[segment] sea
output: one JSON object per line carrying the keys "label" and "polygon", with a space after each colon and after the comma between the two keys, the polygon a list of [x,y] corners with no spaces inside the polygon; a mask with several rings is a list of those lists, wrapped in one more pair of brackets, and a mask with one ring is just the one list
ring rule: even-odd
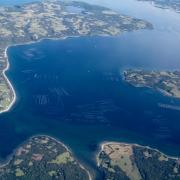
{"label": "sea", "polygon": [[[98,172],[95,161],[96,155],[101,143],[105,141],[116,141],[146,145],[160,150],[169,155],[176,156],[180,156],[180,112],[178,108],[164,108],[167,107],[180,107],[180,100],[171,97],[167,97],[151,89],[145,88],[136,88],[127,83],[123,79],[123,71],[129,68],[151,70],[180,70],[180,14],[172,10],[158,8],[147,2],[141,2],[134,0],[90,0],[92,1],[84,0],[86,2],[109,7],[120,13],[132,16],[146,20],[152,23],[155,29],[151,30],[142,30],[134,32],[127,32],[115,37],[101,37],[97,36],[91,37],[68,38],[63,40],[44,40],[40,42],[26,45],[13,46],[8,49],[8,55],[10,67],[6,74],[16,91],[17,99],[12,108],[7,112],[0,115],[0,155],[1,159],[7,158],[16,148],[30,137],[39,134],[46,134],[55,137],[68,146],[79,160],[94,173]],[[1,0],[0,5],[11,6],[13,1]],[[15,0],[13,4],[20,4],[28,1]]]}

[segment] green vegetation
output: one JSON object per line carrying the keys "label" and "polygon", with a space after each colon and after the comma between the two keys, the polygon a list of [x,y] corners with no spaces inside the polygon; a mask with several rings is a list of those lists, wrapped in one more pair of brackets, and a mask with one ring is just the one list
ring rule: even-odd
{"label": "green vegetation", "polygon": [[168,72],[170,71],[153,71],[135,70],[128,70],[124,71],[124,78],[127,82],[136,87],[148,87],[153,89],[167,96],[175,97],[176,98],[180,98],[180,71]]}
{"label": "green vegetation", "polygon": [[[134,155],[134,159],[137,166],[140,172],[143,179],[150,180],[161,180],[159,179],[168,180],[180,180],[180,161],[170,158],[163,154],[157,151],[151,149],[135,146],[133,147]],[[148,156],[146,155],[148,152]]]}
{"label": "green vegetation", "polygon": [[20,147],[13,156],[9,163],[5,165],[0,167],[0,179],[5,180],[17,180],[15,179],[22,180],[50,180],[55,179],[62,180],[66,179],[67,180],[86,180],[90,179],[88,173],[74,158],[67,148],[59,142],[49,137],[45,136],[38,136],[32,138]]}
{"label": "green vegetation", "polygon": [[69,162],[73,162],[74,160],[70,154],[69,152],[65,152],[59,155],[49,163],[62,164],[67,164]]}
{"label": "green vegetation", "polygon": [[[3,76],[3,71],[7,65],[7,58],[4,52],[7,47],[16,44],[23,44],[31,42],[38,41],[44,38],[51,38],[62,39],[67,37],[78,36],[92,36],[96,35],[111,36],[120,35],[122,32],[131,31],[142,29],[152,29],[152,24],[145,21],[120,14],[110,9],[98,6],[92,5],[87,4],[82,2],[77,2],[54,0],[46,0],[44,1],[31,3],[19,6],[9,7],[0,7],[0,75],[0,112],[7,109],[12,101],[13,97],[13,93],[10,87],[7,83]],[[68,9],[70,7],[79,8],[79,11],[75,12]]]}
{"label": "green vegetation", "polygon": [[102,146],[102,149],[99,154],[97,158],[98,164],[100,169],[103,173],[104,179],[113,180],[122,180],[120,179],[127,180],[180,180],[180,160],[173,158],[167,156],[156,150],[145,147],[134,145],[119,143],[107,143]]}
{"label": "green vegetation", "polygon": [[13,96],[11,94],[11,90],[3,76],[0,76],[0,112],[5,109],[7,109],[11,102],[12,102]]}

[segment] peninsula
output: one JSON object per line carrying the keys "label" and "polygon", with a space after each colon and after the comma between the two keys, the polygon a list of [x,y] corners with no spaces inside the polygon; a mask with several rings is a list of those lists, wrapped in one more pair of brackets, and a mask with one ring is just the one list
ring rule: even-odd
{"label": "peninsula", "polygon": [[132,85],[136,87],[146,87],[151,88],[167,96],[173,97],[176,98],[180,98],[180,71],[176,71],[172,72],[168,71],[154,71],[136,70],[130,70],[132,69],[124,71],[124,80]]}
{"label": "peninsula", "polygon": [[98,6],[92,5],[87,4],[82,2],[77,2],[53,0],[48,0],[46,1],[38,2],[21,5],[17,5],[13,7],[0,7],[0,113],[8,110],[14,102],[16,97],[13,88],[8,80],[5,75],[5,71],[9,68],[7,57],[7,48],[14,45],[23,44],[34,42],[41,40],[45,38],[49,38],[62,39],[67,37],[90,36],[98,35],[103,36],[112,36],[119,35],[123,32],[144,29],[152,29],[152,25],[144,20],[134,18],[124,15],[118,13],[110,9]]}
{"label": "peninsula", "polygon": [[176,12],[180,13],[180,1],[178,0],[163,0],[165,1],[159,0],[137,0],[140,1],[144,1],[151,2],[154,6],[159,7],[165,9],[171,9],[176,11]]}
{"label": "peninsula", "polygon": [[17,179],[36,180],[34,179],[43,180],[48,180],[57,179],[62,180],[66,179],[73,180],[90,180],[91,178],[89,173],[73,156],[66,146],[54,139],[50,137],[46,136],[35,136],[30,139],[20,147],[16,151],[10,160],[5,164],[0,165],[0,179],[6,180],[13,179]]}
{"label": "peninsula", "polygon": [[[8,162],[4,164],[0,164],[0,179],[6,180],[13,179],[21,179],[32,180],[36,179],[43,180],[45,179],[50,180],[54,179],[65,180],[63,179],[72,180],[91,180],[92,177],[88,170],[79,162],[76,159],[71,152],[65,145],[53,138],[45,135],[39,135],[31,138],[21,145],[13,154],[10,158]],[[107,180],[122,180],[120,179],[129,180],[160,180],[158,179],[176,180],[180,179],[180,159],[166,155],[159,151],[146,146],[142,146],[135,144],[130,144],[115,142],[107,142],[101,144],[101,148],[97,156],[97,165],[99,169],[102,174],[102,179]]]}
{"label": "peninsula", "polygon": [[162,153],[157,150],[142,146],[134,144],[129,144],[114,142],[108,142],[102,144],[101,149],[97,157],[98,165],[104,175],[104,179],[112,180],[116,179],[117,180],[125,179],[123,180],[140,180],[144,179],[149,180],[161,180],[159,179],[168,180],[175,180],[180,179],[180,160],[177,158],[170,157]]}

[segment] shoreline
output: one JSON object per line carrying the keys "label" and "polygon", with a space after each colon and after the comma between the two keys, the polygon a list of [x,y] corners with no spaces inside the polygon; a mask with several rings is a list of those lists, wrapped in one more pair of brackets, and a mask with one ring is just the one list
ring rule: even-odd
{"label": "shoreline", "polygon": [[[73,151],[69,150],[71,149],[59,140],[51,136],[47,135],[39,135],[39,137],[44,136],[54,140],[55,141],[60,144],[72,155],[73,155]],[[92,180],[93,179],[89,171],[81,164],[79,160],[75,158],[78,163],[79,163],[80,167],[86,171],[89,177],[89,180]],[[37,136],[33,136],[31,138],[35,137]]]}
{"label": "shoreline", "polygon": [[40,135],[35,135],[30,137],[30,138],[27,139],[16,148],[13,151],[7,158],[4,162],[0,162],[0,168],[2,168],[9,164],[10,161],[12,160],[13,156],[21,146],[25,144],[30,140],[33,138],[42,137],[46,137],[52,139],[54,141],[55,141],[63,147],[72,155],[81,168],[87,172],[89,179],[89,180],[93,180],[93,178],[90,173],[90,171],[86,168],[85,167],[78,159],[74,156],[73,151],[72,152],[68,146],[67,146],[62,142],[58,139],[57,139],[54,137],[48,135],[38,134]]}
{"label": "shoreline", "polygon": [[8,58],[7,51],[10,46],[7,46],[5,49],[4,55],[6,63],[7,63],[6,66],[6,67],[7,68],[3,69],[2,74],[7,84],[8,87],[9,85],[10,91],[12,94],[12,100],[10,104],[9,104],[7,108],[1,111],[0,110],[0,114],[4,113],[9,111],[16,101],[16,97],[17,98],[15,90],[14,90],[13,86],[10,81],[6,75],[6,71],[8,71],[10,66]]}
{"label": "shoreline", "polygon": [[[44,40],[52,40],[56,41],[61,40],[65,40],[71,38],[85,37],[87,36],[63,36],[65,37],[60,37],[54,38],[56,37],[52,38],[54,37],[40,38],[39,40],[26,42],[22,43],[17,43],[6,46],[4,52],[5,63],[7,63],[5,69],[3,69],[2,74],[7,84],[7,86],[9,86],[13,98],[11,102],[6,109],[0,111],[0,114],[4,113],[9,111],[15,103],[17,98],[17,96],[13,86],[8,78],[5,73],[7,72],[5,71],[8,71],[10,66],[8,57],[7,50],[12,47],[24,45],[28,45],[38,43]],[[99,34],[101,35],[97,35],[98,38],[98,36],[101,37],[111,37],[111,36],[103,34]],[[94,34],[93,37],[95,37]],[[116,35],[119,36],[121,35]]]}
{"label": "shoreline", "polygon": [[135,143],[128,143],[124,142],[110,141],[103,141],[99,144],[99,148],[100,147],[98,152],[96,156],[96,160],[98,168],[100,165],[100,163],[98,159],[99,155],[103,150],[106,145],[112,144],[127,145],[132,147],[133,146],[144,148],[148,148],[147,149],[155,151],[160,153],[168,158],[175,160],[179,160],[179,157],[175,156],[171,156],[164,153],[156,148],[153,148],[147,145],[143,145],[145,146]]}
{"label": "shoreline", "polygon": [[31,44],[38,43],[44,40],[64,40],[68,38],[77,37],[79,36],[66,36],[68,37],[56,38],[43,38],[36,41],[32,41],[16,44],[8,45],[6,48],[5,46],[4,55],[6,65],[5,70],[4,68],[2,72],[3,78],[4,78],[6,82],[8,87],[9,87],[12,94],[12,98],[13,97],[11,102],[8,106],[8,107],[3,110],[0,111],[0,114],[4,113],[9,111],[15,103],[17,98],[17,97],[16,93],[12,84],[6,75],[6,71],[8,71],[10,66],[9,60],[7,52],[9,48],[17,46],[26,45]]}
{"label": "shoreline", "polygon": [[[48,135],[36,135],[38,136],[33,136],[30,138],[28,139],[32,139],[34,137],[40,137],[44,136],[49,138],[55,141],[60,144],[72,155],[73,155],[73,150],[72,152],[68,146],[67,146],[62,142],[60,140]],[[89,177],[89,180],[92,180],[93,179],[89,171],[87,171],[89,170],[85,168],[75,156],[74,156],[76,161],[78,162],[80,167],[86,171]]]}
{"label": "shoreline", "polygon": [[[172,94],[173,93],[170,93],[164,89],[163,89],[156,87],[151,86],[147,84],[144,85],[137,82],[136,84],[126,79],[126,74],[129,70],[132,71],[138,72],[136,71],[145,72],[143,71],[147,72],[147,70],[145,69],[141,68],[137,69],[139,68],[136,68],[132,70],[131,68],[129,69],[125,69],[120,73],[123,81],[136,88],[141,88],[150,89],[152,91],[156,92],[161,95],[168,98],[172,98],[175,99],[180,100],[180,97]],[[180,71],[177,69],[174,69],[170,70],[148,70],[150,72],[155,72],[160,73],[165,71],[174,73],[176,71]]]}

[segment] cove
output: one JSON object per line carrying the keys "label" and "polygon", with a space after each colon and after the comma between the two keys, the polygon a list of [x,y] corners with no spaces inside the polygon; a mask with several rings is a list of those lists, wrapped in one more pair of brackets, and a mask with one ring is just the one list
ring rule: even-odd
{"label": "cove", "polygon": [[139,50],[143,47],[136,45],[140,33],[149,34],[146,32],[127,33],[119,37],[92,37],[70,38],[63,40],[44,40],[38,43],[15,46],[8,49],[8,54],[10,65],[9,69],[6,73],[16,92],[17,96],[16,102],[12,109],[8,112],[0,115],[0,155],[2,159],[8,156],[15,148],[29,137],[38,134],[46,134],[57,138],[70,147],[76,156],[90,167],[95,168],[95,163],[94,158],[99,144],[103,141],[117,141],[137,143],[157,148],[171,155],[178,155],[180,146],[180,124],[179,119],[180,115],[180,111],[163,109],[158,106],[159,103],[180,105],[180,101],[169,97],[165,97],[158,93],[145,88],[134,88],[122,80],[122,71],[127,68],[156,68],[160,69],[164,68],[164,62],[160,60],[158,66],[153,59],[161,59],[157,53],[152,56],[148,56],[150,43],[145,48],[143,52]]}
{"label": "cove", "polygon": [[[175,99],[165,97],[155,92],[145,88],[141,89],[134,88],[123,81],[121,75],[124,69],[129,68],[137,68],[161,70],[171,70],[180,69],[180,53],[179,49],[180,45],[180,15],[170,10],[164,10],[151,6],[151,3],[139,2],[132,0],[111,1],[105,0],[82,0],[87,2],[106,6],[125,14],[144,19],[150,22],[154,25],[154,31],[141,31],[130,33],[125,33],[118,37],[91,37],[71,38],[64,40],[44,40],[38,43],[11,47],[7,50],[10,64],[10,69],[6,74],[13,85],[17,95],[17,101],[10,111],[0,115],[0,156],[2,160],[12,153],[15,148],[22,143],[29,137],[38,134],[46,134],[57,138],[69,146],[75,155],[88,166],[96,170],[95,159],[95,155],[99,144],[103,141],[118,141],[136,143],[157,148],[170,155],[179,155],[180,143],[180,112],[178,111],[165,109],[158,107],[158,103],[169,104],[179,106],[180,101]],[[29,2],[33,0],[15,0],[14,4]],[[12,5],[12,2],[2,0],[0,4]]]}

